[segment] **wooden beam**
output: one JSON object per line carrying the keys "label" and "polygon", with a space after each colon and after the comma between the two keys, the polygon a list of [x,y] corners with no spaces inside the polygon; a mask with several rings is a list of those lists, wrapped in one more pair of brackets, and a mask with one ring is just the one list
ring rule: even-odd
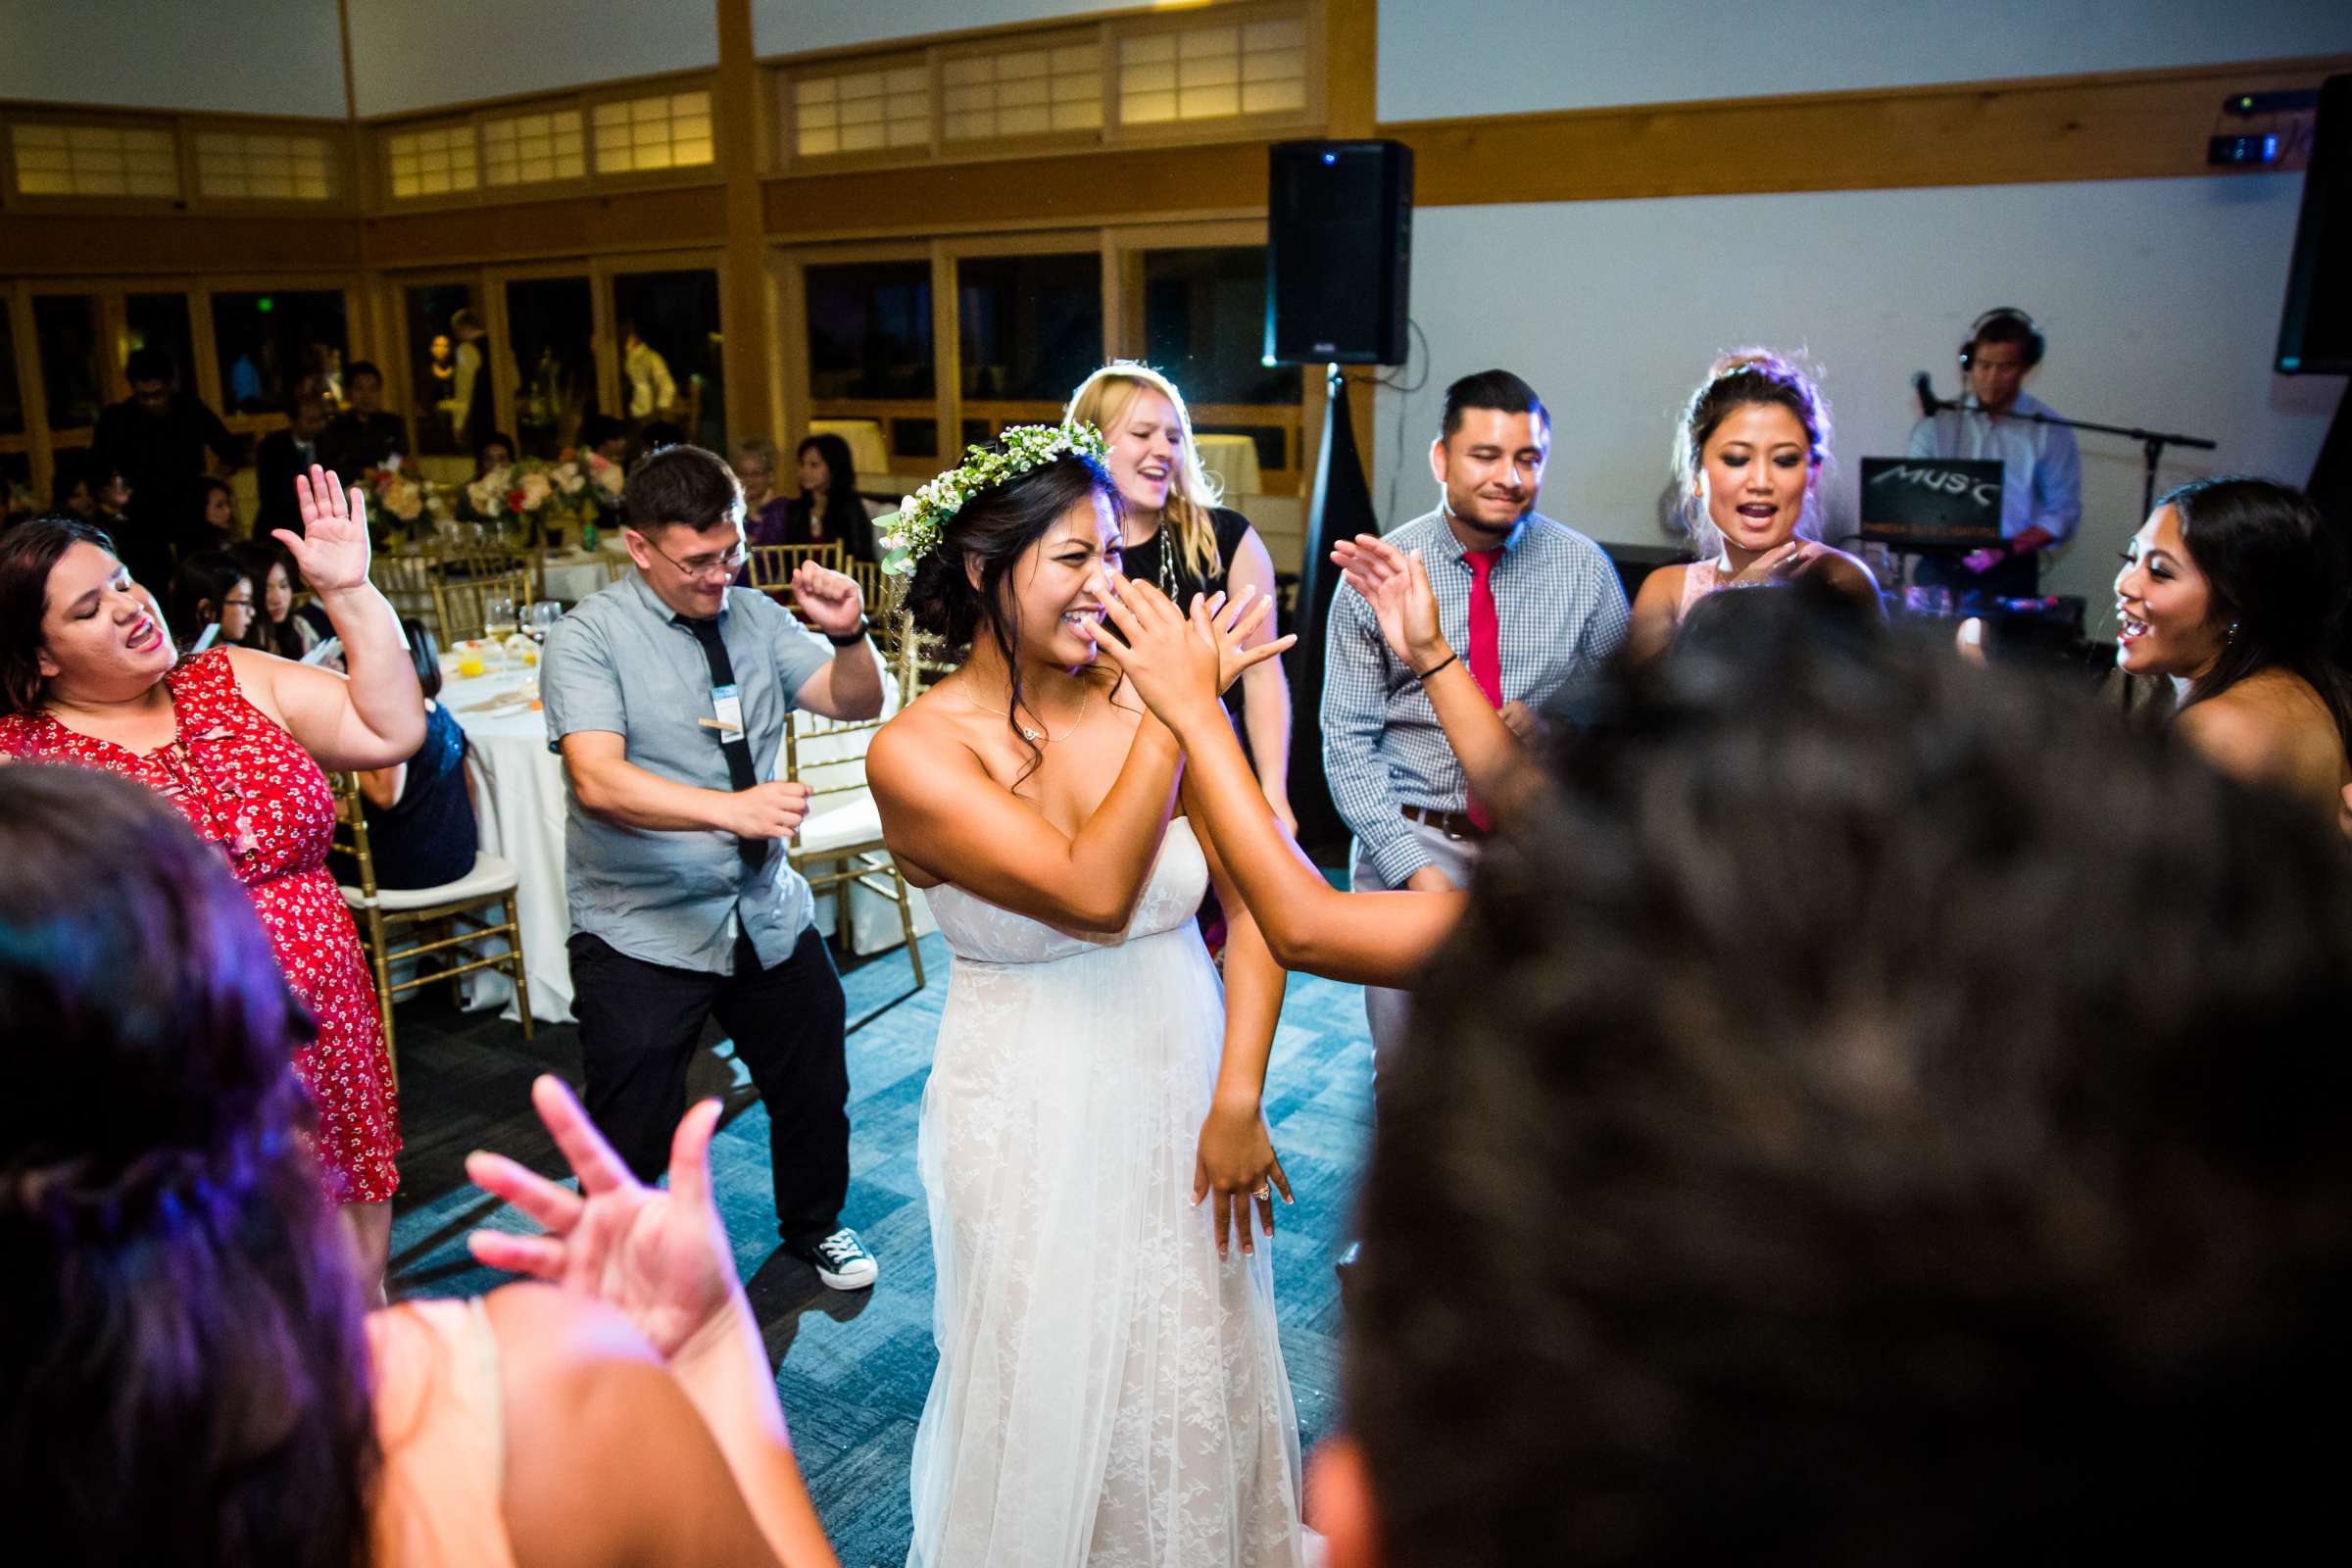
{"label": "wooden beam", "polygon": [[764,255],[762,195],[760,182],[761,75],[756,57],[751,0],[716,0],[719,64],[714,99],[718,163],[724,175],[723,220],[725,261],[721,270],[722,360],[729,396],[727,419],[735,432],[786,438],[777,417],[780,405],[777,357],[768,349],[774,338]]}
{"label": "wooden beam", "polygon": [[348,272],[361,266],[360,220],[345,215],[236,217],[210,215],[41,214],[0,212],[0,252],[11,274],[88,276],[162,274],[173,276],[220,272]]}
{"label": "wooden beam", "polygon": [[2229,94],[2312,87],[2352,66],[2349,55],[2157,71],[1391,123],[1380,132],[1409,143],[1416,153],[1416,206],[1439,206],[2206,175],[2205,140],[2220,127],[2220,105]]}
{"label": "wooden beam", "polygon": [[719,185],[669,187],[500,206],[398,215],[377,215],[365,220],[369,266],[385,270],[507,261],[537,261],[723,244],[726,236],[724,193]]}

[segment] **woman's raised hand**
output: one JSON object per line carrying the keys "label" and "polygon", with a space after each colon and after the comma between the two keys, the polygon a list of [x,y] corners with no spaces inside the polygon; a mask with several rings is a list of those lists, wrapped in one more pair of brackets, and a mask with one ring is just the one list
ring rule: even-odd
{"label": "woman's raised hand", "polygon": [[364,493],[356,486],[345,492],[334,475],[315,464],[307,475],[297,474],[294,480],[304,530],[300,536],[285,528],[272,530],[273,536],[286,546],[310,590],[322,596],[361,586],[368,581],[369,546]]}
{"label": "woman's raised hand", "polygon": [[478,1187],[516,1205],[546,1230],[533,1238],[491,1230],[474,1230],[467,1239],[473,1256],[487,1266],[527,1274],[604,1301],[621,1312],[665,1358],[674,1356],[702,1328],[728,1310],[740,1287],[731,1247],[711,1198],[708,1151],[720,1114],[717,1101],[704,1101],[687,1111],[674,1134],[667,1190],[645,1187],[628,1170],[562,1080],[544,1074],[532,1084],[533,1104],[580,1182],[577,1194],[502,1155],[478,1152],[466,1158],[466,1173]]}
{"label": "woman's raised hand", "polygon": [[1336,544],[1332,553],[1333,563],[1341,567],[1345,580],[1366,600],[1390,649],[1410,667],[1419,670],[1448,655],[1426,568],[1418,552],[1408,556],[1377,536],[1365,534]]}
{"label": "woman's raised hand", "polygon": [[1102,573],[1091,584],[1104,608],[1107,621],[1087,631],[1113,658],[1149,708],[1172,728],[1204,706],[1214,708],[1219,691],[1220,651],[1215,641],[1195,625],[1155,587],[1112,573]]}
{"label": "woman's raised hand", "polygon": [[1745,587],[1786,585],[1810,564],[1811,554],[1805,540],[1791,538],[1783,545],[1762,553],[1743,569],[1726,580],[1727,586]]}
{"label": "woman's raised hand", "polygon": [[1275,601],[1258,595],[1253,587],[1245,586],[1238,595],[1194,596],[1191,618],[1197,630],[1217,648],[1219,656],[1218,691],[1221,696],[1249,669],[1279,655],[1296,644],[1295,633],[1252,647],[1244,646],[1272,615]]}

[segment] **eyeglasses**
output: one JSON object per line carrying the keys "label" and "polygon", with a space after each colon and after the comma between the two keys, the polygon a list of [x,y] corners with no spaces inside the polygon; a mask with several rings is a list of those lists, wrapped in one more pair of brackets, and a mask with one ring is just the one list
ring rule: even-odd
{"label": "eyeglasses", "polygon": [[700,556],[681,561],[668,555],[644,534],[638,534],[650,550],[688,577],[705,578],[716,575],[732,576],[749,560],[749,548],[741,543],[719,556]]}

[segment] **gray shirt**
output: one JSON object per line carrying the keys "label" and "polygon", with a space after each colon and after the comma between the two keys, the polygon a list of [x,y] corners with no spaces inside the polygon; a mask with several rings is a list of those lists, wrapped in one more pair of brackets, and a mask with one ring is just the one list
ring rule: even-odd
{"label": "gray shirt", "polygon": [[[813,900],[779,843],[759,869],[745,865],[733,835],[718,831],[652,831],[612,822],[584,810],[575,791],[566,796],[565,868],[570,925],[644,962],[712,973],[731,973],[738,921],[765,966],[783,962],[813,918]],[[574,732],[612,732],[623,737],[628,763],[677,783],[727,793],[734,789],[717,732],[698,722],[715,716],[709,662],[692,630],[633,572],[587,599],[550,630],[541,666],[541,687],[551,748]],[[740,697],[747,741],[753,757],[770,770],[781,750],[794,694],[832,659],[833,649],[763,593],[734,588],[717,618]]]}

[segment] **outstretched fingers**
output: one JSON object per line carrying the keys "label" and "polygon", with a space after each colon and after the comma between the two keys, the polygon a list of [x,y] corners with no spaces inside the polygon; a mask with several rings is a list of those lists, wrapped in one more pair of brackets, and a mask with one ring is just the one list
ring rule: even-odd
{"label": "outstretched fingers", "polygon": [[595,1126],[568,1086],[552,1074],[542,1074],[533,1082],[531,1094],[534,1107],[580,1182],[581,1194],[591,1196],[636,1184],[635,1178]]}

